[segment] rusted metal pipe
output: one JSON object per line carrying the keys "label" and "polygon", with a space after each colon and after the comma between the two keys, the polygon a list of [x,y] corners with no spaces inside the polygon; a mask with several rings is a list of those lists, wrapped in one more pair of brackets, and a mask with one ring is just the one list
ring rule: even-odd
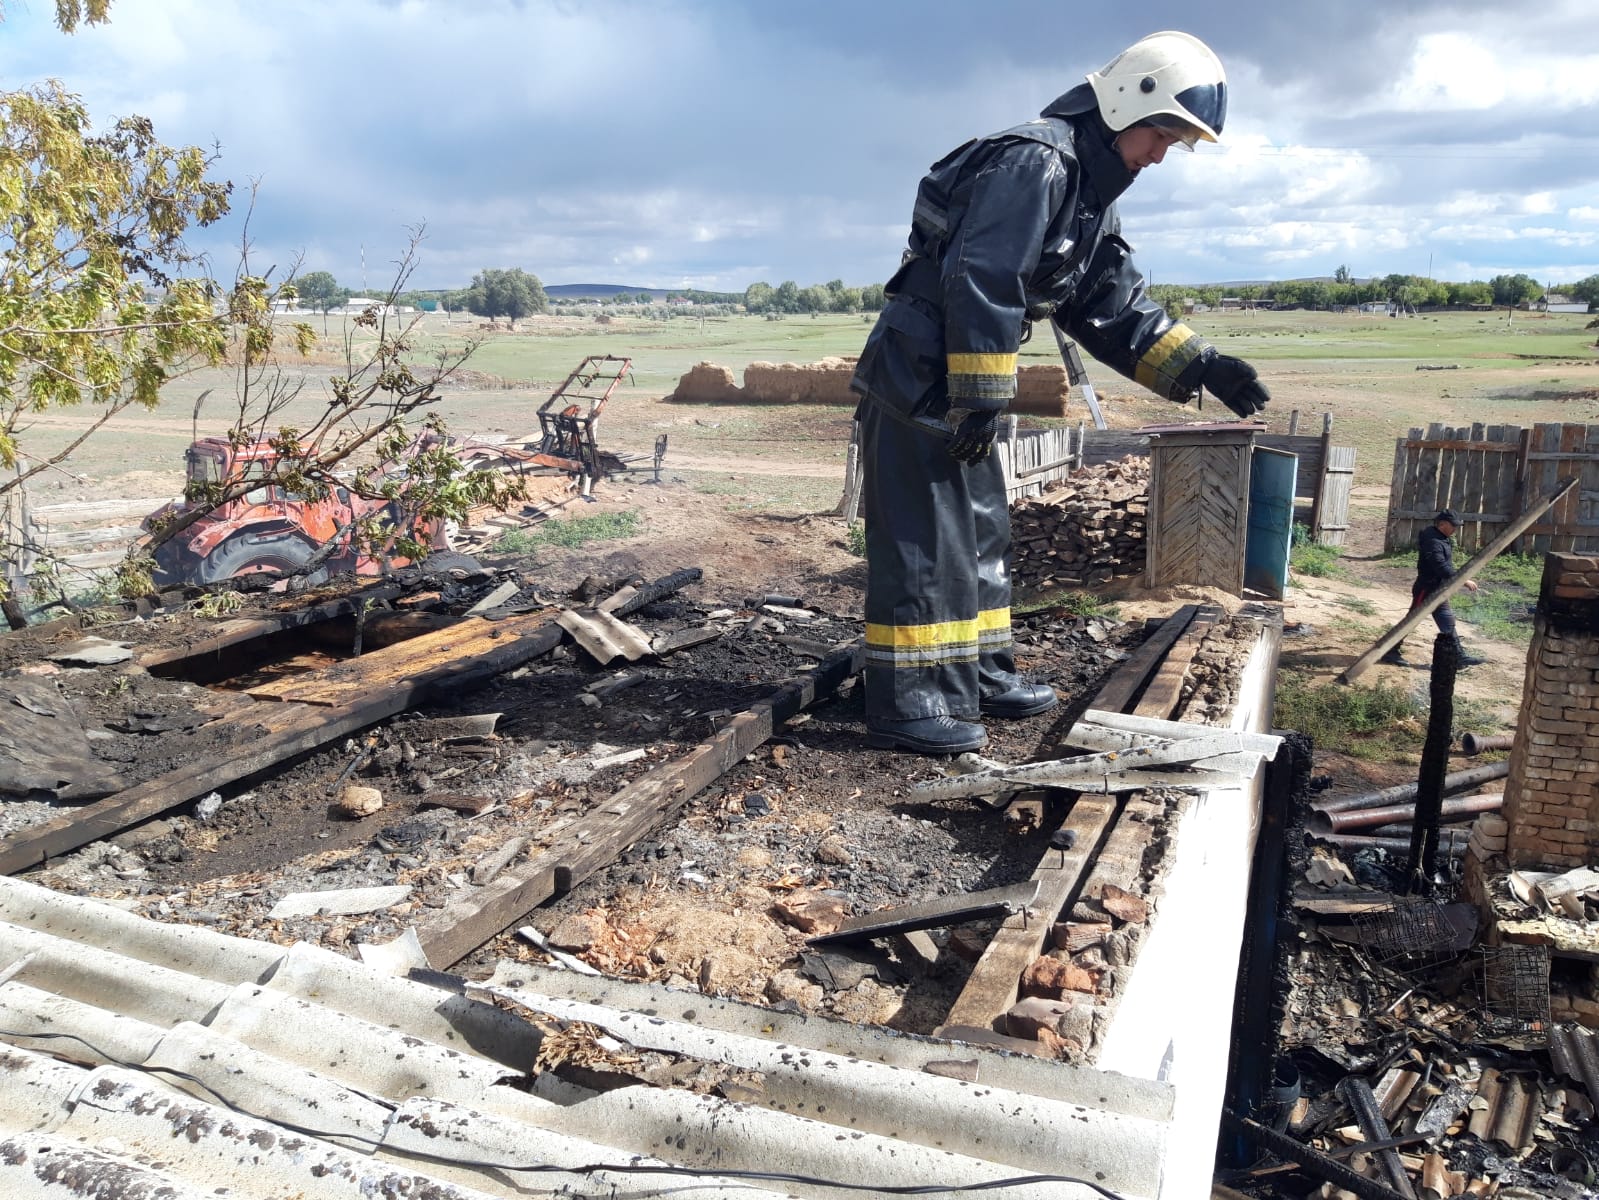
{"label": "rusted metal pipe", "polygon": [[[1400,853],[1408,853],[1410,843],[1408,837],[1378,837],[1361,834],[1330,833],[1313,835],[1318,840],[1340,849],[1358,850],[1363,849],[1378,849]],[[1441,831],[1440,850],[1454,856],[1464,855],[1467,851],[1468,833],[1456,830]]]}
{"label": "rusted metal pipe", "polygon": [[[1307,822],[1307,827],[1312,834],[1342,833],[1392,824],[1414,824],[1418,805],[1413,804],[1336,812],[1312,812]],[[1450,799],[1443,802],[1440,816],[1445,821],[1487,812],[1497,811],[1503,807],[1504,797],[1502,793],[1485,794]]]}
{"label": "rusted metal pipe", "polygon": [[[1313,803],[1313,808],[1321,812],[1331,813],[1413,802],[1416,795],[1416,785],[1412,783],[1354,796],[1339,797],[1319,800]],[[1444,780],[1444,796],[1452,796],[1471,791],[1486,783],[1507,777],[1510,764],[1506,761],[1483,765],[1447,775]]]}
{"label": "rusted metal pipe", "polygon": [[1478,735],[1468,732],[1461,737],[1461,751],[1464,755],[1473,756],[1486,752],[1505,751],[1512,749],[1514,741],[1514,734],[1488,735]]}
{"label": "rusted metal pipe", "polygon": [[[1381,838],[1410,838],[1414,823],[1407,821],[1401,821],[1369,829],[1363,829],[1358,832],[1369,836]],[[1443,828],[1459,832],[1463,835],[1468,834],[1474,817],[1470,817],[1455,821],[1444,821]]]}

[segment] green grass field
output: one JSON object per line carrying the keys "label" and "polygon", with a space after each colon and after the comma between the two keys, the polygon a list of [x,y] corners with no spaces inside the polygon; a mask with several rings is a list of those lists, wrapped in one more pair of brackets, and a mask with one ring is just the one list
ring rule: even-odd
{"label": "green grass field", "polygon": [[[1358,448],[1356,484],[1388,487],[1395,439],[1430,422],[1528,425],[1540,421],[1599,421],[1599,367],[1586,315],[1450,313],[1399,319],[1356,314],[1214,312],[1190,317],[1190,323],[1222,348],[1259,366],[1274,395],[1266,414],[1273,429],[1286,430],[1291,409],[1301,411],[1301,430],[1320,429],[1320,413],[1333,413],[1335,443]],[[447,388],[439,408],[455,432],[522,434],[536,430],[535,409],[587,354],[612,354],[633,359],[633,375],[616,394],[601,423],[601,442],[614,449],[646,453],[663,431],[679,455],[740,459],[746,474],[757,473],[760,460],[841,465],[849,430],[849,409],[780,405],[691,406],[663,401],[690,366],[708,360],[741,372],[752,361],[801,362],[858,353],[870,326],[860,315],[794,316],[776,321],[754,316],[649,319],[622,315],[606,326],[587,318],[537,318],[513,331],[483,329],[477,320],[428,315],[413,335],[419,361],[478,342],[466,366],[490,377],[475,388]],[[90,481],[109,482],[138,471],[178,480],[196,396],[210,388],[197,425],[200,434],[224,432],[233,413],[235,380],[228,370],[209,370],[169,384],[159,410],[127,414],[77,453],[70,470]],[[1115,424],[1134,425],[1165,419],[1176,411],[1097,363],[1089,365]],[[284,422],[307,422],[325,401],[327,379],[336,373],[340,331],[336,322],[312,362],[285,362],[305,388]],[[43,413],[22,442],[35,456],[57,450],[87,421],[86,412]],[[1023,363],[1056,361],[1046,339],[1036,338],[1023,349]],[[1203,409],[1205,419],[1226,419],[1226,410],[1214,402]],[[751,478],[751,493],[771,489]]]}

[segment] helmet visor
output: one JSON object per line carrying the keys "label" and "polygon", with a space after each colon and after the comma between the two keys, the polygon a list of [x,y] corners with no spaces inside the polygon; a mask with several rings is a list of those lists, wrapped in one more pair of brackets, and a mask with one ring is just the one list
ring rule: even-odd
{"label": "helmet visor", "polygon": [[[1222,131],[1226,114],[1226,84],[1224,80],[1211,84],[1196,85],[1183,90],[1174,97],[1177,104],[1188,113],[1204,128],[1219,137]],[[1208,136],[1204,140],[1214,140]]]}
{"label": "helmet visor", "polygon": [[1195,125],[1175,115],[1162,113],[1153,115],[1140,123],[1157,129],[1175,139],[1172,143],[1192,153],[1197,142],[1206,139],[1207,135]]}

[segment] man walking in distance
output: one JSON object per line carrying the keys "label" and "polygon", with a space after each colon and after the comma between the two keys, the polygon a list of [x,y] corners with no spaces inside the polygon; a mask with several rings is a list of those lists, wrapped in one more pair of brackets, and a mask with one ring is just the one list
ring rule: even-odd
{"label": "man walking in distance", "polygon": [[[1458,515],[1453,509],[1444,509],[1437,514],[1432,525],[1422,530],[1418,536],[1417,578],[1413,586],[1411,611],[1415,610],[1454,576],[1451,539],[1459,524]],[[1459,667],[1479,665],[1487,661],[1466,651],[1459,638],[1454,615],[1447,601],[1433,610],[1432,616],[1440,632],[1451,639]],[[1412,665],[1402,656],[1403,639],[1377,661],[1402,666]],[[1475,580],[1467,580],[1463,588],[1474,593],[1479,588]]]}
{"label": "man walking in distance", "polygon": [[1166,398],[1185,403],[1207,389],[1241,417],[1252,417],[1269,399],[1252,366],[1217,350],[1150,299],[1120,231],[1113,203],[1143,169],[1161,163],[1169,149],[1219,139],[1226,111],[1226,76],[1214,52],[1190,34],[1164,31],[1144,38],[1045,108],[1039,119],[963,144],[934,165],[918,189],[907,251],[886,289],[890,298],[863,350],[852,385],[860,396],[868,577],[866,601],[866,714],[869,745],[945,755],[975,749],[987,742],[979,716],[1021,718],[1044,712],[1058,701],[1052,688],[1018,678],[1010,633],[1009,518],[1002,467],[991,451],[999,417],[1015,394],[1017,353],[1035,321],[1052,319],[1099,360]]}

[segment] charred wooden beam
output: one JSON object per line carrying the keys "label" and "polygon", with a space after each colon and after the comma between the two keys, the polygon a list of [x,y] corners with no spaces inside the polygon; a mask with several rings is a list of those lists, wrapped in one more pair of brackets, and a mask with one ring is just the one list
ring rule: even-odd
{"label": "charred wooden beam", "polygon": [[218,720],[235,728],[234,748],[170,772],[18,834],[0,848],[0,874],[12,874],[156,816],[208,792],[244,780],[411,707],[447,683],[453,691],[512,668],[555,648],[562,637],[550,611],[496,623],[474,618],[455,627],[328,668],[316,675],[283,682],[282,704],[254,704]]}
{"label": "charred wooden beam", "polygon": [[831,933],[814,936],[806,940],[812,945],[863,940],[893,934],[945,927],[994,916],[1012,916],[1033,905],[1040,885],[1034,880],[1025,883],[951,896],[874,912],[848,919]]}
{"label": "charred wooden beam", "polygon": [[1113,800],[1085,796],[1076,801],[1057,834],[1071,833],[1071,848],[1058,852],[1046,851],[1032,878],[1041,885],[1034,907],[1039,918],[1011,918],[1003,925],[983,953],[937,1036],[958,1037],[960,1027],[992,1030],[995,1021],[1016,1002],[1021,974],[1040,954],[1057,920],[1075,899],[1090,862],[1117,814],[1118,804]]}
{"label": "charred wooden beam", "polygon": [[1173,644],[1188,626],[1199,610],[1199,605],[1183,605],[1118,666],[1089,704],[1092,709],[1119,712],[1129,707],[1146,681],[1155,670]]}

